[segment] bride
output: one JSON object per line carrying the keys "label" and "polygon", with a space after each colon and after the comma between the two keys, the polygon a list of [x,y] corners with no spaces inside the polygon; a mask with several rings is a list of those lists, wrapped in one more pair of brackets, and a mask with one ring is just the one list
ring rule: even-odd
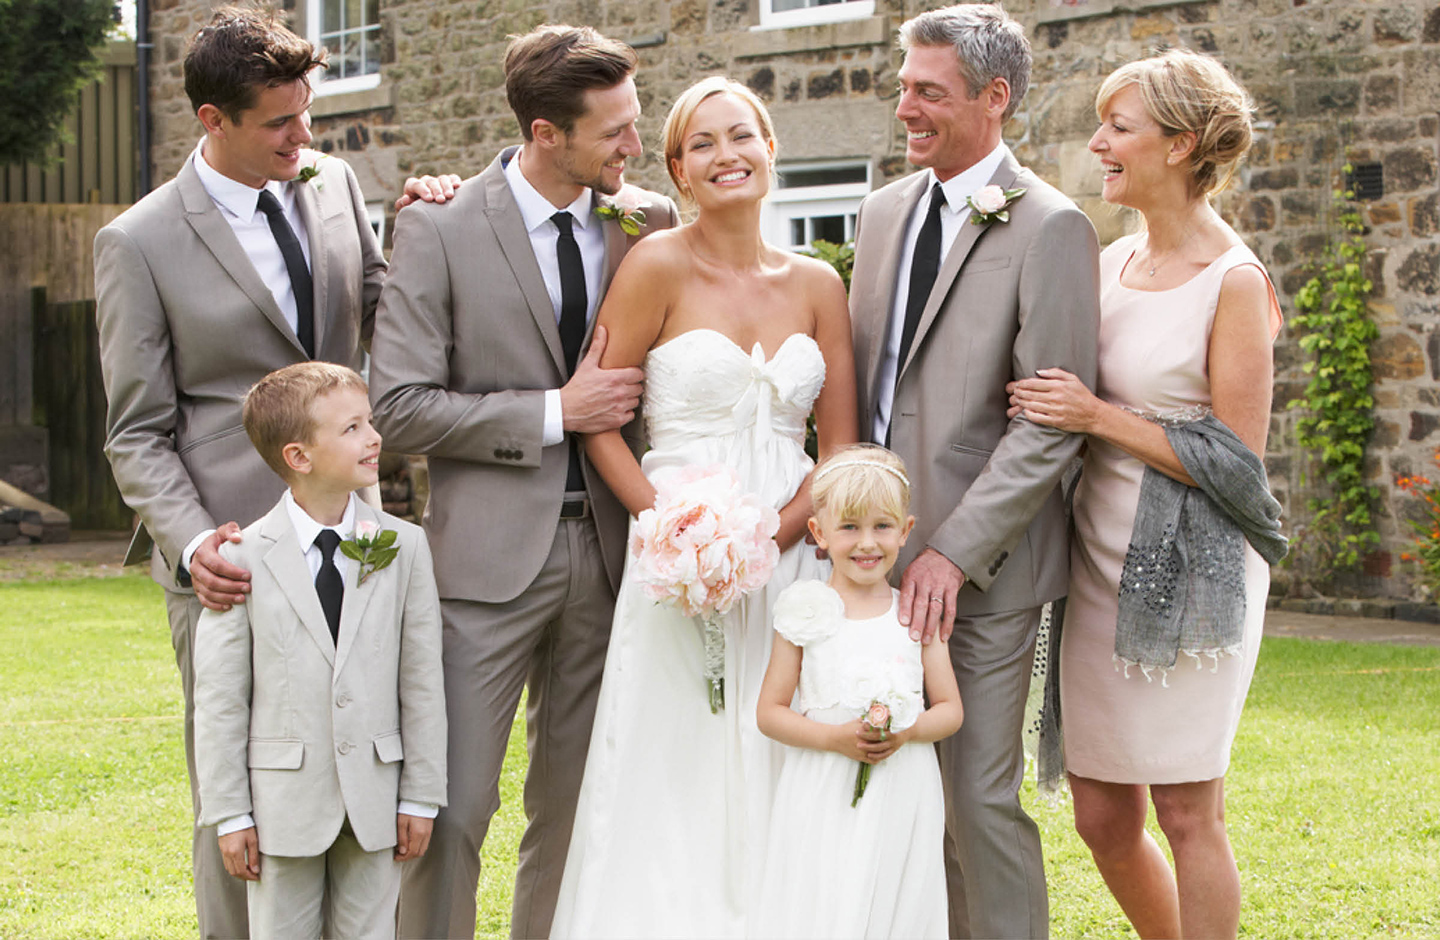
{"label": "bride", "polygon": [[854,440],[857,433],[852,353],[845,290],[829,265],[768,246],[760,237],[760,206],[772,182],[776,147],[769,115],[753,93],[736,82],[712,76],[682,93],[664,127],[666,168],[684,200],[699,210],[693,223],[646,237],[628,252],[597,315],[610,334],[602,366],[644,365],[649,450],[638,463],[618,431],[587,437],[585,452],[633,516],[654,505],[656,479],[682,465],[727,463],[745,488],[779,509],[781,560],[769,585],[737,604],[726,617],[725,707],[712,715],[703,674],[703,640],[698,622],[643,596],[628,564],[617,603],[599,703],[551,937],[742,936],[749,902],[756,897],[779,751],[756,727],[756,703],[770,648],[769,606],[776,592],[798,577],[823,577],[814,553],[800,543],[809,513],[807,480],[813,464],[803,451],[806,420],[813,407],[822,455]]}

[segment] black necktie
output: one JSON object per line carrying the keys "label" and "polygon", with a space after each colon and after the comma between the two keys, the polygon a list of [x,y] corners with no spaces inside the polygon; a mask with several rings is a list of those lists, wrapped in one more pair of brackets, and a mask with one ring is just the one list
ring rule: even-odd
{"label": "black necktie", "polygon": [[257,207],[266,215],[269,226],[283,256],[290,279],[296,305],[297,318],[296,333],[307,355],[313,359],[315,355],[313,307],[313,286],[310,272],[306,264],[300,243],[285,217],[278,199],[267,189],[261,189]]}
{"label": "black necktie", "polygon": [[946,200],[941,185],[937,182],[932,189],[929,209],[918,236],[913,253],[906,307],[896,368],[896,378],[907,359],[919,322],[937,276],[941,258],[941,226],[940,211]]}
{"label": "black necktie", "polygon": [[[550,217],[558,229],[557,250],[562,295],[559,331],[568,372],[574,374],[586,329],[587,295],[583,261],[579,247],[573,233],[573,218],[568,211],[560,211]],[[569,465],[567,473],[567,491],[578,492],[585,489],[576,442],[572,436],[570,442]]]}
{"label": "black necktie", "polygon": [[315,587],[333,639],[337,643],[344,589],[342,576],[334,562],[334,554],[340,542],[340,535],[332,529],[322,529],[315,539],[315,543],[322,551],[322,561],[315,579]]}

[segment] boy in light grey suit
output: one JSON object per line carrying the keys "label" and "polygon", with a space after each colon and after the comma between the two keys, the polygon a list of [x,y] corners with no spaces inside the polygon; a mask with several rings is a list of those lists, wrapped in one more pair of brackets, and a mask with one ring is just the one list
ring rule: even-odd
{"label": "boy in light grey suit", "polygon": [[222,556],[252,572],[252,592],[247,604],[201,614],[195,646],[195,723],[202,826],[216,825],[221,855],[230,874],[247,882],[250,927],[257,937],[394,937],[401,863],[424,855],[435,815],[446,796],[446,732],[439,605],[428,544],[420,528],[365,505],[354,492],[376,482],[381,439],[369,422],[368,390],[359,376],[344,366],[309,361],[281,369],[261,380],[245,397],[244,426],[257,451],[291,487],[270,512],[220,548]]}

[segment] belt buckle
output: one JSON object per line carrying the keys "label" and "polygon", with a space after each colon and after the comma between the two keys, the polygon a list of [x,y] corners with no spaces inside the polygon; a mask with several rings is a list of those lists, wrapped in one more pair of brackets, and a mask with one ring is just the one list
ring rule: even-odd
{"label": "belt buckle", "polygon": [[560,520],[568,520],[583,519],[590,516],[590,500],[586,497],[578,499],[566,499],[562,501],[560,516]]}

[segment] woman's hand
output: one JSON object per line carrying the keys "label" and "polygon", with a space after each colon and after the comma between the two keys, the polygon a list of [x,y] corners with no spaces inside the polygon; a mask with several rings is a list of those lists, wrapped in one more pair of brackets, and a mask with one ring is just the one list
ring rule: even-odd
{"label": "woman's hand", "polygon": [[1093,428],[1096,417],[1103,404],[1076,376],[1060,368],[1037,369],[1036,377],[1009,383],[1006,387],[1010,403],[1006,416],[1012,418],[1019,414],[1035,423],[1074,433],[1087,433]]}

